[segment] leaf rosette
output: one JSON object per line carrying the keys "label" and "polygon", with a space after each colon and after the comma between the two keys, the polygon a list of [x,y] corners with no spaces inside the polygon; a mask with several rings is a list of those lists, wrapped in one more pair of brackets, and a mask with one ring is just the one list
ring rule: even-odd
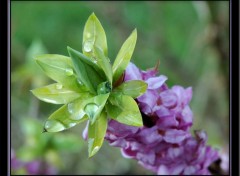
{"label": "leaf rosette", "polygon": [[68,46],[67,48],[69,56],[50,54],[41,55],[35,58],[36,62],[45,73],[45,74],[56,82],[49,85],[31,90],[36,97],[45,102],[55,104],[64,104],[59,109],[52,113],[45,123],[44,128],[44,132],[57,132],[68,129],[84,121],[89,120],[88,131],[88,148],[90,157],[97,153],[102,145],[107,128],[108,120],[112,119],[124,124],[134,126],[143,126],[141,114],[135,99],[145,93],[148,84],[140,80],[133,80],[125,82],[121,82],[125,70],[131,59],[137,40],[137,31],[135,28],[123,44],[117,55],[112,66],[108,54],[107,39],[104,29],[94,13],[92,13],[85,24],[83,35],[82,48],[82,53]]}

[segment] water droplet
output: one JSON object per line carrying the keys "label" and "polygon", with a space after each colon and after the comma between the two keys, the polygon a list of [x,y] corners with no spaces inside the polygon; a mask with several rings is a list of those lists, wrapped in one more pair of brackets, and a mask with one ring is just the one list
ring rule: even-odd
{"label": "water droplet", "polygon": [[85,113],[81,108],[80,110],[77,106],[76,107],[74,103],[69,103],[68,106],[68,112],[71,114],[70,117],[72,120],[79,120],[84,117]]}
{"label": "water droplet", "polygon": [[73,114],[74,112],[74,103],[70,103],[66,106],[68,106],[68,110],[70,114]]}
{"label": "water droplet", "polygon": [[110,61],[111,60],[107,57],[106,57],[108,61],[109,63]]}
{"label": "water droplet", "polygon": [[94,103],[90,103],[86,105],[84,109],[85,113],[89,116],[90,120],[92,120],[96,113],[98,109],[99,108],[97,104]]}
{"label": "water droplet", "polygon": [[73,75],[73,70],[70,68],[66,68],[65,71],[66,75],[69,76]]}
{"label": "water droplet", "polygon": [[91,52],[93,48],[94,42],[91,40],[86,40],[83,45],[83,48],[85,52]]}
{"label": "water droplet", "polygon": [[100,148],[101,147],[97,146],[92,150],[91,155],[94,155]]}
{"label": "water droplet", "polygon": [[72,122],[74,123],[69,123],[68,126],[70,128],[76,125],[77,123]]}
{"label": "water droplet", "polygon": [[94,54],[93,52],[92,60],[96,65],[98,61],[99,60]]}
{"label": "water droplet", "polygon": [[70,117],[71,119],[75,120],[79,120],[83,118],[85,114],[85,113],[82,109],[77,112],[77,113]]}
{"label": "water droplet", "polygon": [[94,141],[96,139],[92,138],[88,138],[88,145],[90,150],[89,151],[89,155],[90,157],[97,153],[97,152],[100,148],[100,146],[95,146],[93,149]]}
{"label": "water droplet", "polygon": [[100,83],[97,87],[97,91],[98,95],[103,94],[105,94],[111,92],[111,85],[108,81],[106,82]]}
{"label": "water droplet", "polygon": [[65,129],[66,129],[64,125],[60,122],[56,120],[52,119],[50,119],[46,121],[44,128],[47,132],[56,132],[61,131]]}
{"label": "water droplet", "polygon": [[91,37],[91,33],[88,32],[86,35],[87,38],[90,38]]}
{"label": "water droplet", "polygon": [[62,89],[63,85],[58,83],[57,85],[56,83],[56,89]]}
{"label": "water droplet", "polygon": [[83,84],[78,78],[77,81],[79,84],[80,85],[82,86]]}

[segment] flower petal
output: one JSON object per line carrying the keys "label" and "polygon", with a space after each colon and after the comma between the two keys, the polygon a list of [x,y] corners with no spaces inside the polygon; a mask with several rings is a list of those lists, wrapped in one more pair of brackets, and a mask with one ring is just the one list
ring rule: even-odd
{"label": "flower petal", "polygon": [[156,89],[161,87],[167,79],[167,77],[163,75],[161,75],[157,77],[153,77],[146,80],[146,81],[148,84],[148,89]]}

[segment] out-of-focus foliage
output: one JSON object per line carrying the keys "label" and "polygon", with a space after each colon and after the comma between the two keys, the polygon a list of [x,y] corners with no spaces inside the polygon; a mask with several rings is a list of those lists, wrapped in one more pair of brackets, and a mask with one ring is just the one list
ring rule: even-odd
{"label": "out-of-focus foliage", "polygon": [[[50,114],[60,106],[53,106],[39,101],[28,91],[34,88],[52,83],[44,74],[32,58],[37,55],[46,53],[67,55],[66,45],[81,51],[83,27],[88,16],[93,12],[99,17],[108,37],[109,59],[114,60],[121,45],[134,27],[138,29],[138,38],[132,60],[139,68],[146,69],[152,67],[160,60],[159,72],[168,77],[167,83],[171,86],[177,84],[185,87],[192,86],[193,90],[193,98],[190,104],[194,114],[194,124],[193,129],[203,129],[207,131],[209,144],[218,148],[228,145],[229,117],[229,31],[229,2],[209,2],[205,1],[179,2],[165,2],[159,1],[145,2],[86,2],[18,2],[11,2],[11,141],[12,147],[18,155],[26,159],[37,157],[40,153],[54,161],[54,157],[46,153],[52,148],[45,144],[51,139],[51,143],[58,143],[52,151],[59,156],[55,164],[62,162],[65,167],[59,166],[59,174],[151,174],[132,160],[123,158],[119,149],[110,146],[105,142],[100,152],[92,158],[88,160],[87,144],[82,138],[81,134],[85,124],[81,124],[60,134],[51,135],[43,133],[41,128],[34,128],[32,124],[45,121]],[[70,134],[78,139],[74,142],[60,142],[63,138],[67,139]],[[24,152],[26,146],[32,151],[28,157],[29,152]],[[30,136],[26,131],[33,130]],[[33,118],[37,119],[30,122]],[[62,147],[61,151],[58,147]]]}
{"label": "out-of-focus foliage", "polygon": [[[24,140],[22,146],[16,150],[16,158],[22,162],[31,162],[37,160],[41,161],[46,162],[47,166],[45,167],[53,167],[56,171],[65,168],[64,162],[61,158],[61,152],[66,151],[70,153],[75,153],[82,149],[83,141],[79,140],[79,137],[73,134],[67,133],[57,134],[55,135],[51,133],[47,133],[45,134],[41,133],[42,129],[42,123],[38,120],[30,117],[26,117],[21,119],[20,125],[20,129],[23,133]],[[16,172],[17,174],[19,170],[17,168]],[[25,172],[21,174],[26,174]]]}

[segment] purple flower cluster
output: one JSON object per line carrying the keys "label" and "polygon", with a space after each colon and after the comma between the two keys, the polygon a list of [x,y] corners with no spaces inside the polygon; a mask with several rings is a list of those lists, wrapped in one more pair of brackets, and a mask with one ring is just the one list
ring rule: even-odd
{"label": "purple flower cluster", "polygon": [[[148,84],[148,88],[145,94],[136,99],[142,114],[144,125],[143,127],[134,127],[125,125],[112,120],[109,121],[107,132],[105,138],[112,146],[121,147],[121,151],[124,157],[136,159],[140,165],[160,175],[183,175],[206,175],[210,174],[208,167],[219,158],[217,151],[206,145],[207,137],[206,133],[203,131],[195,131],[195,137],[192,136],[190,132],[190,128],[193,122],[193,114],[188,104],[192,97],[192,89],[190,88],[185,89],[180,86],[174,86],[169,89],[165,82],[168,78],[162,75],[156,76],[157,72],[157,68],[146,71],[139,70],[133,63],[130,63],[126,69],[124,81],[133,80],[143,80]],[[84,135],[86,138],[86,129]]]}
{"label": "purple flower cluster", "polygon": [[23,161],[17,158],[13,149],[11,149],[11,171],[15,173],[16,172],[23,169],[25,173],[25,174],[30,175],[52,175],[57,174],[57,172],[56,168],[55,168],[44,161],[40,160],[35,160],[28,162]]}

